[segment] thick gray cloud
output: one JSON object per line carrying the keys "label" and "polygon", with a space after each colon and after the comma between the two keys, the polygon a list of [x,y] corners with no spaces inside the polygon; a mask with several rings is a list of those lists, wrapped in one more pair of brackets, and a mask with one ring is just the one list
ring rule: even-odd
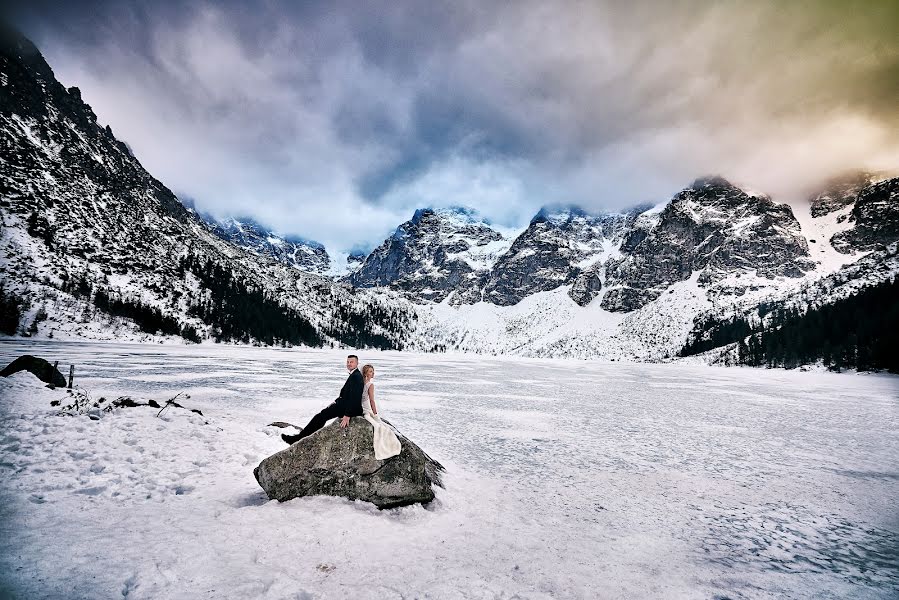
{"label": "thick gray cloud", "polygon": [[194,197],[198,207],[220,215],[248,214],[285,232],[321,240],[334,250],[377,241],[419,206],[468,204],[503,225],[523,224],[543,203],[573,202],[598,211],[665,199],[699,175],[717,173],[786,201],[802,198],[810,186],[841,170],[857,167],[894,170],[899,166],[899,46],[896,41],[899,7],[895,2],[624,3],[610,2],[423,3],[419,2],[297,4],[290,2],[83,3],[63,9],[33,9],[20,19],[65,85],[78,85],[101,119],[132,146],[146,168],[177,192]]}

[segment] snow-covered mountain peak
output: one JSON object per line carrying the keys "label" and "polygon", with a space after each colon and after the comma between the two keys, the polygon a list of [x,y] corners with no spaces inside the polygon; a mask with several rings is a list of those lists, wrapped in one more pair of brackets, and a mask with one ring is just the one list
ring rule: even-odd
{"label": "snow-covered mountain peak", "polygon": [[707,175],[695,179],[689,187],[688,189],[698,190],[706,188],[721,189],[728,189],[736,187],[731,182],[722,176],[718,175]]}
{"label": "snow-covered mountain peak", "polygon": [[[744,202],[746,198],[757,198],[763,200],[771,200],[770,196],[747,185],[729,180],[718,174],[698,178],[689,186],[683,190],[679,196],[684,197],[691,197],[698,202],[709,204],[719,203],[723,200],[730,202]],[[678,200],[677,196],[672,200]]]}
{"label": "snow-covered mountain peak", "polygon": [[482,216],[477,210],[471,207],[454,205],[446,207],[432,207],[420,208],[415,211],[411,220],[413,222],[418,222],[430,216],[435,216],[450,222],[461,225],[468,224],[480,224],[489,225],[489,221]]}
{"label": "snow-covered mountain peak", "polygon": [[690,278],[694,271],[702,271],[697,283],[704,286],[719,284],[713,293],[723,293],[725,283],[730,293],[745,293],[746,283],[733,283],[730,274],[749,273],[762,279],[773,280],[777,277],[797,278],[815,267],[809,257],[809,249],[798,222],[787,204],[774,203],[767,195],[751,195],[719,176],[697,179],[691,186],[676,194],[658,216],[638,223],[626,237],[621,247],[622,257],[611,260],[606,270],[609,287],[602,300],[604,308],[615,311],[632,311],[659,297],[672,283]]}
{"label": "snow-covered mountain peak", "polygon": [[842,173],[829,179],[822,184],[820,189],[811,194],[808,200],[810,204],[811,217],[818,218],[830,213],[838,211],[854,202],[860,191],[873,183],[889,179],[885,173],[877,173],[861,169],[857,169]]}
{"label": "snow-covered mountain peak", "polygon": [[541,207],[534,217],[531,219],[531,223],[542,221],[549,222],[555,225],[560,225],[578,218],[583,219],[590,218],[590,215],[581,207],[572,204],[564,205],[549,205]]}
{"label": "snow-covered mountain peak", "polygon": [[270,257],[299,270],[322,275],[330,273],[333,268],[331,259],[322,243],[304,239],[298,236],[285,236],[269,229],[250,217],[230,217],[219,219],[207,214],[201,214],[200,217],[210,230],[213,233],[222,239],[256,254]]}
{"label": "snow-covered mountain peak", "polygon": [[[572,283],[586,268],[601,262],[610,256],[620,242],[620,238],[633,216],[623,213],[610,213],[591,215],[581,208],[569,205],[544,207],[534,217],[527,228],[517,238],[507,253],[501,256],[486,282],[483,299],[499,305],[515,304],[531,294],[555,289]],[[591,294],[599,289],[594,280],[588,287]],[[581,294],[577,300],[582,303],[588,294]]]}
{"label": "snow-covered mountain peak", "polygon": [[397,227],[394,233],[369,255],[359,269],[348,277],[348,281],[357,287],[373,287],[388,286],[405,291],[415,299],[440,302],[452,295],[454,302],[474,300],[479,294],[481,278],[512,243],[512,239],[492,226],[473,209],[462,207],[426,208],[416,210],[411,219]]}

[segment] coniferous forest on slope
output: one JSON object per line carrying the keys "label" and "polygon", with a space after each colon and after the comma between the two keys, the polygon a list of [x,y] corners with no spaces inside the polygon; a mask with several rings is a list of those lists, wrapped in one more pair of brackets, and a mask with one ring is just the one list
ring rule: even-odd
{"label": "coniferous forest on slope", "polygon": [[[880,284],[864,289],[851,296],[820,307],[811,308],[804,312],[794,308],[774,310],[764,327],[754,324],[739,315],[725,320],[710,319],[698,325],[694,337],[680,352],[679,356],[690,356],[732,343],[737,342],[737,362],[743,365],[793,368],[819,361],[831,369],[853,368],[860,371],[885,370],[899,374],[899,276]],[[764,307],[759,307],[760,317],[764,317]]]}
{"label": "coniferous forest on slope", "polygon": [[[189,271],[200,281],[204,293],[200,297],[190,299],[187,313],[211,327],[209,337],[217,342],[251,343],[258,342],[268,345],[323,347],[326,341],[325,335],[340,343],[355,347],[401,350],[403,345],[396,332],[406,330],[416,315],[400,310],[392,310],[376,304],[368,304],[360,308],[339,297],[334,298],[332,322],[316,326],[296,309],[283,305],[269,293],[235,276],[226,266],[188,254],[179,260],[178,273],[182,276]],[[188,341],[199,343],[203,338],[197,328],[154,306],[150,306],[90,280],[85,272],[63,280],[58,288],[74,297],[87,300],[102,313],[131,320],[145,333],[180,336]],[[30,303],[0,286],[0,334],[13,335],[19,332],[23,313]],[[20,330],[25,336],[36,332],[37,323],[46,318],[46,313],[40,308],[29,331]]]}

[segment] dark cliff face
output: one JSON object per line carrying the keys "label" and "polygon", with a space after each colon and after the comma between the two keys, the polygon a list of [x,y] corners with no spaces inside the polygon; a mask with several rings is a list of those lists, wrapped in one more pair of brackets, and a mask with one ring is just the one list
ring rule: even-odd
{"label": "dark cliff face", "polygon": [[72,183],[68,191],[73,194],[139,195],[152,197],[166,214],[183,222],[190,222],[194,218],[167,188],[147,173],[123,142],[117,140],[109,127],[100,126],[93,111],[82,99],[77,87],[66,89],[55,79],[52,70],[32,43],[14,32],[4,29],[0,35],[0,70],[3,74],[0,114],[3,120],[2,147],[5,165],[0,180],[1,190],[10,192],[27,187],[32,189],[18,205],[22,208],[38,209],[53,200],[50,194],[41,193],[41,185],[24,185],[29,181],[33,182],[60,174]]}
{"label": "dark cliff face", "polygon": [[751,196],[720,177],[699,180],[675,196],[658,217],[657,222],[629,232],[621,249],[622,257],[608,261],[606,283],[608,288],[601,305],[610,311],[628,311],[636,309],[657,298],[670,284],[688,279],[694,271],[703,271],[699,280],[700,284],[713,282],[730,272],[743,270],[755,272],[759,277],[772,278],[777,276],[800,277],[814,266],[808,258],[808,247],[789,206],[775,203],[765,196]]}
{"label": "dark cliff face", "polygon": [[861,189],[852,200],[854,204],[848,216],[849,229],[835,234],[831,239],[832,246],[840,252],[848,254],[854,252],[878,249],[899,239],[899,177],[871,184]]}
{"label": "dark cliff face", "polygon": [[842,209],[853,203],[861,190],[869,186],[876,178],[875,174],[864,171],[856,171],[835,177],[826,182],[820,191],[809,197],[811,217],[818,218]]}
{"label": "dark cliff face", "polygon": [[[500,257],[485,282],[484,299],[497,305],[513,305],[532,294],[543,291],[549,291],[572,283],[581,273],[585,266],[584,262],[601,253],[603,249],[615,245],[628,223],[628,214],[609,214],[592,216],[575,207],[555,210],[543,210],[534,217],[528,227],[515,241],[507,253]],[[582,300],[599,288],[592,282],[582,286],[583,290],[577,297]]]}
{"label": "dark cliff face", "polygon": [[94,112],[82,100],[77,88],[65,89],[55,78],[52,71],[35,47],[20,36],[5,30],[0,45],[0,146],[3,156],[3,166],[0,170],[0,193],[4,195],[3,211],[29,222],[29,231],[41,233],[52,251],[84,258],[104,267],[104,273],[127,272],[130,259],[140,256],[144,266],[160,274],[174,274],[176,253],[173,248],[185,245],[187,229],[199,224],[199,220],[181,204],[172,192],[146,172],[124,143],[117,140],[109,127],[101,127]]}
{"label": "dark cliff face", "polygon": [[416,300],[440,302],[452,295],[452,302],[466,302],[479,300],[482,278],[503,246],[503,236],[469,210],[457,209],[419,209],[411,220],[399,226],[394,234],[368,255],[361,267],[346,279],[353,285],[359,287],[387,286],[403,291]]}

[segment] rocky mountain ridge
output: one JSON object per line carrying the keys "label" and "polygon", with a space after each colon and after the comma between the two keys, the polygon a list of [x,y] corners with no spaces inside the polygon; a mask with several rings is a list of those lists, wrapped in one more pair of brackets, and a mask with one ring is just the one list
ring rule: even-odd
{"label": "rocky mountain ridge", "polygon": [[602,300],[603,308],[614,311],[634,310],[659,297],[671,283],[688,279],[695,272],[700,271],[699,285],[711,285],[738,271],[751,272],[760,277],[771,279],[779,276],[797,278],[812,269],[807,242],[802,235],[799,224],[788,205],[775,203],[767,196],[749,194],[719,176],[697,180],[689,187],[675,195],[658,216],[657,221],[649,222],[629,232],[621,247],[621,255],[606,266],[609,288]]}
{"label": "rocky mountain ridge", "polygon": [[250,217],[230,218],[219,220],[207,214],[198,215],[215,235],[226,241],[262,256],[268,256],[298,270],[325,276],[331,269],[331,258],[322,244],[296,237],[281,235],[258,223]]}
{"label": "rocky mountain ridge", "polygon": [[[895,179],[864,180],[853,174],[854,188],[840,180],[808,201],[815,225],[833,230],[824,241],[809,237],[815,232],[805,232],[789,205],[775,202],[767,195],[746,191],[719,176],[698,179],[667,202],[653,207],[641,206],[626,212],[591,215],[575,206],[541,210],[504,251],[496,253],[491,264],[481,262],[473,269],[471,260],[460,260],[456,250],[497,240],[502,236],[481,222],[476,233],[457,227],[439,210],[423,209],[367,258],[357,273],[346,280],[359,288],[384,287],[402,291],[415,302],[441,302],[448,298],[451,305],[471,304],[481,301],[509,307],[533,294],[565,287],[570,298],[583,307],[599,297],[602,308],[612,312],[631,312],[656,299],[673,284],[698,274],[697,284],[712,297],[743,294],[761,287],[779,287],[784,279],[796,281],[819,270],[819,258],[811,253],[809,238],[820,250],[823,244],[843,253],[859,252],[896,239]],[[850,211],[840,217],[841,231],[826,223],[835,209]]]}
{"label": "rocky mountain ridge", "polygon": [[270,344],[325,344],[569,357],[595,356],[621,360],[666,360],[685,344],[696,319],[781,302],[824,303],[844,290],[875,284],[899,269],[896,258],[898,178],[866,175],[829,184],[810,198],[805,210],[776,202],[717,177],[700,179],[664,203],[614,214],[591,215],[573,206],[543,209],[522,231],[499,230],[469,209],[421,209],[369,255],[351,254],[360,269],[341,282],[306,271],[321,267],[324,261],[304,263],[274,241],[264,227],[219,233],[145,171],[126,145],[101,125],[76,88],[61,87],[38,51],[26,40],[4,38],[0,59],[0,218],[0,273],[6,293],[18,298],[23,314],[19,333],[37,336],[147,340],[187,339]]}
{"label": "rocky mountain ridge", "polygon": [[103,128],[76,88],[63,88],[37,49],[21,35],[4,30],[0,34],[0,138],[3,160],[0,172],[0,214],[2,221],[0,275],[7,292],[17,299],[29,325],[24,334],[141,339],[178,335],[195,341],[210,338],[224,341],[309,344],[342,343],[400,347],[415,315],[408,302],[378,293],[359,293],[321,277],[298,270],[220,239],[164,185],[150,175],[107,125]]}

